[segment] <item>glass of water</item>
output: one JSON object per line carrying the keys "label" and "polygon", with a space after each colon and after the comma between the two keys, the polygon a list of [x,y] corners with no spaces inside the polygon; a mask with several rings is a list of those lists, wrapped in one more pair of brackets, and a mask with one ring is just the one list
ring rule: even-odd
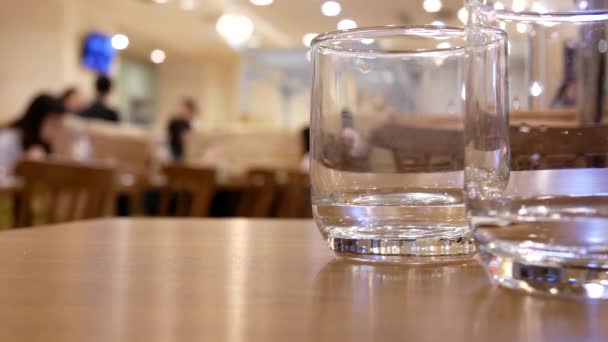
{"label": "glass of water", "polygon": [[[471,67],[468,58],[471,51],[475,51],[479,68],[487,71],[484,93],[477,105],[492,111],[499,121],[487,123],[489,129],[505,127],[506,38],[503,31],[492,29],[479,29],[473,35],[460,28],[421,26],[417,27],[385,27],[365,28],[328,33],[317,37],[312,43],[313,79],[311,118],[312,157],[311,172],[313,211],[316,222],[330,248],[344,256],[368,260],[424,262],[468,259],[476,250],[464,207],[463,176],[465,153],[464,129],[466,88],[463,82]],[[495,168],[501,182],[508,176],[508,158],[497,156]],[[503,135],[496,141],[498,153],[507,153],[508,147]]]}
{"label": "glass of water", "polygon": [[477,176],[478,167],[471,165],[468,195],[473,224],[479,244],[479,250],[491,278],[503,286],[534,293],[589,298],[608,298],[608,198],[606,189],[608,144],[608,129],[605,125],[607,93],[608,5],[606,1],[578,0],[562,1],[468,0],[469,28],[491,26],[507,30],[509,37],[510,136],[513,176],[506,193],[484,188],[483,177]]}

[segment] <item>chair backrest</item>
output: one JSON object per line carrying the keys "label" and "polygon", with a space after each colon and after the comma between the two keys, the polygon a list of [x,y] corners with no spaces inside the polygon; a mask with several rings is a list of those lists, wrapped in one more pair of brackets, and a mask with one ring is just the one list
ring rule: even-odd
{"label": "chair backrest", "polygon": [[395,164],[397,171],[402,173],[415,172],[433,172],[462,170],[464,166],[464,137],[462,129],[448,129],[410,126],[402,125],[385,125],[376,130],[372,137],[373,144],[378,147],[382,147],[392,151]]}
{"label": "chair backrest", "polygon": [[274,170],[262,169],[252,169],[248,171],[247,178],[247,189],[243,192],[238,211],[239,216],[248,217],[268,217],[272,216],[272,210],[277,194],[278,186],[277,188],[276,173]]}
{"label": "chair backrest", "polygon": [[281,198],[281,202],[279,207],[278,216],[284,218],[308,218],[312,217],[312,213],[310,187],[310,179],[308,174],[300,171],[287,171],[287,182],[283,187],[283,192]]}
{"label": "chair backrest", "polygon": [[512,162],[512,170],[552,169],[596,167],[606,165],[605,160],[608,153],[608,126],[572,128],[546,127],[536,127],[523,126],[519,127],[511,127],[510,131]]}
{"label": "chair backrest", "polygon": [[576,108],[561,108],[559,109],[547,109],[541,110],[537,109],[531,110],[525,110],[511,111],[509,114],[509,120],[511,125],[517,125],[526,124],[536,126],[550,126],[571,127],[575,127],[578,122],[578,113]]}
{"label": "chair backrest", "polygon": [[167,184],[161,200],[161,214],[167,216],[171,215],[193,217],[203,217],[208,216],[211,202],[215,193],[215,187],[216,170],[207,168],[199,168],[176,164],[163,167],[163,171],[167,179]]}
{"label": "chair backrest", "polygon": [[86,166],[74,163],[42,161],[20,161],[15,170],[16,175],[24,180],[24,187],[19,205],[16,225],[22,227],[42,223],[54,223],[101,217],[109,214],[114,193],[113,189],[115,181],[113,168]]}

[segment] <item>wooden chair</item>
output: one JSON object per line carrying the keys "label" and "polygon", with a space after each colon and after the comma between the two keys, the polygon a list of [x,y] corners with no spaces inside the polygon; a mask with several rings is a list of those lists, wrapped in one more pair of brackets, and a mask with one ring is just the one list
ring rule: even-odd
{"label": "wooden chair", "polygon": [[86,166],[74,163],[39,161],[21,161],[16,167],[15,174],[24,180],[24,188],[21,194],[19,203],[16,224],[19,228],[41,223],[56,223],[84,219],[96,218],[108,215],[112,206],[114,195],[113,187],[115,182],[113,168]]}
{"label": "wooden chair", "polygon": [[90,159],[101,164],[116,168],[118,174],[116,191],[121,198],[127,200],[129,215],[142,214],[142,195],[146,188],[150,169],[155,165],[152,140],[147,130],[137,127],[126,125],[121,125],[95,120],[86,120],[80,117],[70,116],[63,119],[60,134],[56,135],[52,142],[54,155],[64,159],[72,159],[73,147],[77,139],[83,136],[87,138],[91,148]]}
{"label": "wooden chair", "polygon": [[284,218],[308,218],[312,217],[312,213],[310,187],[310,179],[308,174],[300,171],[287,171],[287,182],[283,188],[283,190],[279,207],[278,216]]}
{"label": "wooden chair", "polygon": [[191,167],[175,164],[163,167],[163,171],[167,179],[167,184],[162,194],[160,211],[161,215],[168,216],[173,215],[177,216],[196,217],[205,217],[209,215],[209,211],[216,187],[215,183],[216,173],[215,169]]}
{"label": "wooden chair", "polygon": [[255,217],[259,218],[264,217],[271,217],[273,207],[276,197],[278,188],[276,178],[276,174],[274,170],[262,169],[251,169],[247,175],[247,187],[243,194],[239,205],[238,214],[243,217]]}
{"label": "wooden chair", "polygon": [[520,127],[511,127],[510,131],[512,164],[512,170],[529,170],[598,167],[605,167],[608,153],[608,126],[570,128],[550,127],[536,127],[522,126]]}

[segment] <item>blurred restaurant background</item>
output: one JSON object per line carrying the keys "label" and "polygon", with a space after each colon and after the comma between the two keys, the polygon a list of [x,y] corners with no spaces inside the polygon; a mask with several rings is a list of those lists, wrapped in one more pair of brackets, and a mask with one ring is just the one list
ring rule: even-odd
{"label": "blurred restaurant background", "polygon": [[[309,42],[319,33],[362,26],[427,24],[461,26],[468,18],[460,0],[370,1],[218,0],[2,0],[0,40],[3,48],[0,70],[0,156],[1,225],[5,228],[104,215],[138,215],[310,217],[307,158],[311,76]],[[520,81],[531,86],[511,88],[512,124],[528,123],[543,124],[579,122],[575,112],[566,109],[576,105],[576,93],[561,79],[551,78],[552,68],[568,68],[568,36],[552,32],[555,44],[534,49],[552,57],[554,62],[538,68],[538,80]],[[388,103],[371,88],[366,90],[342,89],[343,96],[356,96],[359,110],[365,110],[371,125],[376,112],[397,113],[416,97],[438,97],[440,88],[421,93],[408,92],[409,82],[434,84],[443,75],[409,75],[392,80],[404,89],[400,103]],[[531,68],[528,55],[512,56],[510,69]],[[531,44],[526,26],[516,26],[510,34],[519,35],[521,44]],[[99,195],[111,205],[90,207],[79,203]],[[49,204],[37,205],[43,198],[28,195],[45,186]],[[532,113],[526,110],[536,104],[549,110]],[[111,170],[112,181],[104,181],[103,171]],[[58,103],[44,103],[47,95]],[[30,113],[33,120],[18,120]],[[68,199],[68,190],[73,190],[73,201]],[[608,50],[605,40],[599,49]],[[514,76],[531,73],[511,72]],[[59,214],[47,214],[53,208]]]}

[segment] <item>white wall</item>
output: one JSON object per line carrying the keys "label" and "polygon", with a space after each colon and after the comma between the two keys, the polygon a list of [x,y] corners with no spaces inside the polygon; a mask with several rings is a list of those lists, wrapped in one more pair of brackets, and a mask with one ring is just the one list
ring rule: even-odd
{"label": "white wall", "polygon": [[62,14],[65,9],[64,0],[45,0],[45,6],[40,6],[40,0],[21,0],[8,6],[2,6],[0,13],[0,45],[2,49],[0,67],[0,115],[3,119],[21,112],[27,100],[31,94],[41,91],[57,91],[62,83],[66,80],[67,67],[65,57],[60,53],[65,46],[63,35],[65,28]]}
{"label": "white wall", "polygon": [[204,100],[204,68],[199,64],[183,60],[177,60],[173,58],[158,67],[159,85],[158,91],[159,95],[158,105],[160,121],[164,122],[168,118],[175,113],[177,106],[182,98],[186,96],[196,99],[200,106]]}
{"label": "white wall", "polygon": [[[123,26],[112,12],[116,10],[115,6],[105,6],[104,2],[75,0],[14,0],[0,10],[0,43],[2,47],[0,70],[0,122],[20,113],[33,94],[43,90],[58,92],[70,85],[78,86],[86,95],[93,96],[92,86],[95,74],[81,67],[80,60],[82,39],[88,31],[95,30],[111,33],[120,31]],[[237,54],[223,58],[210,58],[195,56],[182,56],[167,49],[168,57],[166,63],[157,67],[159,84],[158,115],[160,125],[167,116],[174,111],[179,100],[184,96],[191,96],[197,100],[201,108],[203,122],[215,125],[221,125],[237,118],[238,60]],[[132,45],[123,53],[145,55],[148,46],[163,45],[152,37],[129,33]]]}
{"label": "white wall", "polygon": [[239,119],[241,113],[238,112],[239,80],[239,60],[237,55],[221,59],[217,59],[213,58],[201,61],[203,68],[203,95],[199,104],[202,111],[201,122],[213,126],[222,126],[229,125]]}

